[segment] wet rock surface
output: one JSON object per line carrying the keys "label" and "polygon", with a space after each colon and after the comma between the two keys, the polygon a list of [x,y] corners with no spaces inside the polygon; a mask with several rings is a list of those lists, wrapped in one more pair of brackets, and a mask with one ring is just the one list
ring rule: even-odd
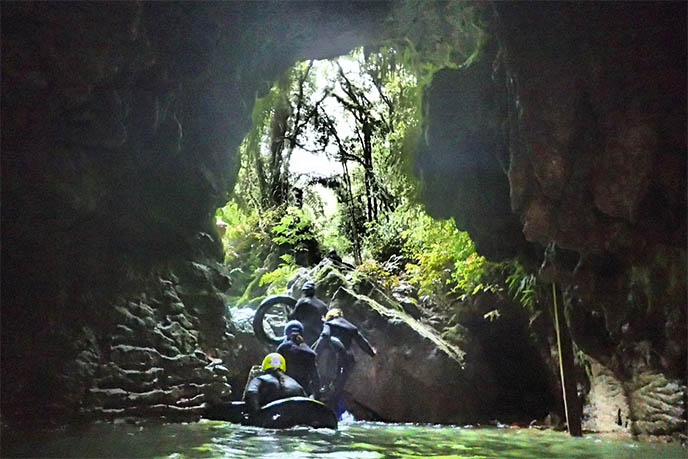
{"label": "wet rock surface", "polygon": [[683,397],[686,391],[685,381],[679,379],[669,380],[662,374],[648,368],[640,369],[629,381],[620,381],[607,368],[592,360],[591,367],[591,381],[592,385],[585,411],[584,427],[594,432],[623,432],[647,438],[651,436],[666,438],[672,436],[678,439],[685,426],[685,409]]}
{"label": "wet rock surface", "polygon": [[[78,417],[85,419],[109,419],[125,417],[153,417],[165,420],[198,420],[208,405],[228,400],[232,392],[229,382],[230,372],[218,355],[235,340],[225,319],[212,321],[220,326],[219,339],[212,341],[208,339],[219,333],[205,333],[197,307],[193,307],[179,297],[201,293],[193,288],[194,282],[185,283],[184,289],[178,282],[169,280],[175,276],[168,273],[169,278],[159,277],[156,295],[152,295],[154,288],[137,297],[118,301],[110,313],[113,327],[110,334],[85,342],[89,346],[79,353],[76,360],[84,377],[80,383],[85,392],[85,397],[78,401]],[[195,263],[176,272],[192,271],[205,272],[213,271],[211,267]],[[225,306],[219,301],[220,316]],[[68,393],[75,388],[68,385]]]}
{"label": "wet rock surface", "polygon": [[[492,19],[498,44],[488,46],[482,60],[465,68],[440,72],[428,91],[427,146],[419,148],[418,166],[427,186],[423,198],[431,211],[440,216],[453,216],[459,228],[469,231],[479,251],[492,259],[515,253],[535,267],[546,261],[539,273],[542,281],[561,283],[567,290],[567,320],[575,345],[616,377],[625,390],[653,371],[657,380],[685,381],[687,377],[686,256],[686,88],[686,38],[685,5],[574,4],[552,3],[533,9],[516,3],[496,3]],[[654,421],[634,423],[635,434],[657,432]],[[679,414],[673,431],[684,430],[686,414]],[[556,247],[555,256],[543,255],[546,247]],[[643,407],[638,418],[654,416]],[[455,199],[445,199],[444,189],[450,190]]]}
{"label": "wet rock surface", "polygon": [[[2,4],[2,202],[2,306],[2,410],[4,423],[60,422],[82,412],[95,415],[103,404],[114,410],[126,400],[116,392],[102,392],[92,378],[120,378],[129,390],[146,395],[151,383],[164,392],[127,400],[126,411],[154,417],[185,404],[184,413],[212,397],[196,385],[173,391],[182,382],[166,383],[167,377],[206,387],[212,373],[202,359],[194,360],[194,348],[207,352],[223,342],[225,306],[220,295],[229,285],[214,265],[222,255],[212,213],[226,202],[238,165],[236,150],[250,125],[253,102],[296,59],[333,56],[374,37],[389,4],[371,3],[366,5],[302,3],[297,9],[288,4],[241,2],[195,4],[129,3],[112,2],[63,5],[36,2]],[[165,375],[134,388],[137,380],[148,376],[129,373],[162,367]],[[175,265],[161,283],[174,283],[174,292],[160,293],[157,276],[171,265]],[[160,303],[176,311],[160,313]]]}
{"label": "wet rock surface", "polygon": [[[356,352],[357,362],[345,389],[352,399],[384,420],[396,422],[411,419],[417,422],[438,423],[463,423],[487,417],[484,409],[490,405],[494,396],[494,381],[490,380],[490,372],[466,368],[465,353],[458,346],[447,343],[431,327],[420,323],[400,310],[384,307],[367,297],[356,294],[344,288],[339,288],[335,294],[330,305],[344,310],[345,317],[357,325],[377,350],[378,354],[372,359],[361,352]],[[469,395],[480,392],[480,387],[485,387],[480,398]]]}
{"label": "wet rock surface", "polygon": [[459,318],[432,321],[432,313],[407,297],[407,301],[415,305],[416,318],[406,311],[403,304],[388,295],[380,285],[359,272],[341,270],[334,264],[325,260],[309,274],[318,284],[317,295],[328,302],[331,308],[341,308],[346,318],[357,326],[378,351],[373,359],[353,345],[357,363],[345,388],[346,405],[360,418],[400,422],[406,420],[433,423],[464,423],[487,422],[495,419],[528,421],[537,417],[544,417],[554,401],[547,394],[551,389],[547,377],[550,373],[533,348],[527,333],[527,322],[524,316],[519,320],[490,321],[483,316],[491,309],[500,308],[507,315],[521,307],[509,305],[495,297],[485,297],[479,305],[462,305],[463,315]]}

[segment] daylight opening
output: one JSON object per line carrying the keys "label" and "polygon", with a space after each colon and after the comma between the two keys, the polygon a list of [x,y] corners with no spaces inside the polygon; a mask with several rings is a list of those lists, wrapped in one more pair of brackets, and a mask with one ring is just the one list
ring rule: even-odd
{"label": "daylight opening", "polygon": [[216,215],[226,249],[225,265],[232,280],[228,303],[239,306],[255,306],[269,294],[282,293],[299,267],[315,265],[332,250],[347,263],[372,276],[390,290],[406,284],[423,294],[459,295],[478,287],[486,261],[477,255],[468,234],[457,230],[452,220],[442,221],[432,219],[414,199],[420,185],[410,172],[411,152],[422,124],[421,113],[422,76],[410,63],[409,53],[386,47],[371,51],[359,48],[335,59],[297,62],[274,84],[267,94],[257,99],[253,112],[253,126],[240,147],[241,167],[232,198]]}

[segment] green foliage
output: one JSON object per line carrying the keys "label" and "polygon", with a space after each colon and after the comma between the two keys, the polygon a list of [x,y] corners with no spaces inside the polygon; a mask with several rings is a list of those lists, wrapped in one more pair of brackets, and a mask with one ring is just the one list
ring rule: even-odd
{"label": "green foliage", "polygon": [[234,302],[244,295],[246,289],[251,285],[251,281],[255,278],[255,272],[263,266],[264,261],[270,252],[272,244],[269,229],[256,213],[249,210],[244,210],[235,202],[231,202],[216,211],[216,219],[226,225],[224,234],[222,238],[225,254],[224,264],[231,279],[231,287],[227,292],[230,302]]}
{"label": "green foliage", "polygon": [[537,303],[536,276],[534,274],[526,272],[522,265],[515,261],[507,264],[507,270],[511,272],[506,276],[506,283],[509,294],[523,306],[534,314]]}
{"label": "green foliage", "polygon": [[[492,291],[497,287],[487,280],[486,274],[493,266],[475,252],[475,248],[467,233],[458,230],[452,220],[436,220],[429,216],[418,206],[409,205],[398,208],[383,220],[369,225],[365,245],[367,256],[381,260],[387,260],[392,254],[401,254],[411,262],[405,265],[405,272],[409,281],[417,286],[420,294],[429,294],[437,296],[475,294],[481,291]],[[369,270],[384,279],[384,273],[377,273],[373,266],[369,266]]]}
{"label": "green foliage", "polygon": [[380,283],[385,289],[390,290],[398,286],[400,279],[398,275],[392,274],[383,268],[377,261],[371,259],[367,259],[357,266],[357,270],[365,274]]}
{"label": "green foliage", "polygon": [[402,234],[408,225],[408,216],[403,208],[398,208],[396,211],[375,222],[371,222],[367,224],[366,233],[363,244],[366,256],[373,259],[385,261],[395,254],[401,254],[404,249],[406,241],[406,236]]}
{"label": "green foliage", "polygon": [[502,316],[501,315],[498,309],[495,309],[488,312],[483,315],[483,318],[490,321],[491,322],[500,318]]}
{"label": "green foliage", "polygon": [[287,207],[282,215],[271,228],[272,241],[277,245],[282,246],[287,246],[290,250],[309,249],[314,245],[317,247],[316,238],[312,231],[312,221],[310,215],[302,209],[295,207]]}
{"label": "green foliage", "polygon": [[[410,204],[417,192],[416,179],[412,177],[411,152],[422,131],[422,95],[434,72],[442,68],[468,65],[475,59],[485,40],[478,9],[453,1],[434,8],[421,9],[419,23],[408,24],[410,40],[391,40],[394,45],[375,49],[357,49],[337,61],[297,63],[255,103],[252,129],[240,148],[241,166],[233,202],[218,211],[218,217],[228,224],[224,238],[227,265],[232,277],[235,294],[254,295],[257,287],[268,287],[271,292],[281,289],[303,260],[302,253],[319,254],[319,247],[335,248],[342,255],[353,253],[356,260],[367,259],[358,269],[379,280],[386,288],[393,288],[403,276],[418,287],[421,294],[462,296],[495,289],[491,276],[494,266],[478,255],[467,233],[457,230],[452,220],[439,221],[431,218],[418,206]],[[336,204],[326,203],[321,192],[315,191],[315,180],[293,175],[288,168],[291,154],[299,149],[326,156],[340,165],[343,173],[328,178],[328,192],[336,197]],[[393,255],[401,255],[410,262],[400,271],[388,272],[380,263]],[[302,200],[292,198],[296,187],[302,194]]]}
{"label": "green foliage", "polygon": [[[264,294],[268,284],[270,292],[280,290],[296,269],[295,254],[301,251],[307,253],[315,251],[314,258],[319,256],[318,244],[311,227],[311,218],[304,210],[293,207],[269,209],[259,214],[252,210],[244,210],[235,202],[231,202],[216,211],[216,219],[227,224],[223,238],[223,244],[225,248],[225,267],[233,283],[227,293],[230,302],[243,304],[257,295]],[[279,259],[283,262],[277,265]]]}
{"label": "green foliage", "polygon": [[346,227],[346,222],[343,221],[343,210],[341,205],[337,201],[336,195],[333,191],[320,186],[306,189],[304,195],[304,208],[312,212],[312,230],[321,248],[328,249],[333,248],[340,254],[347,254],[351,249],[351,240],[342,229]]}
{"label": "green foliage", "polygon": [[401,37],[391,40],[390,46],[408,50],[405,64],[423,78],[431,76],[434,71],[444,67],[456,68],[467,65],[479,57],[479,53],[487,39],[486,27],[482,16],[486,9],[479,5],[455,0],[447,2],[438,2],[429,8],[421,2],[407,2],[395,11],[394,23]]}
{"label": "green foliage", "polygon": [[280,257],[283,262],[273,271],[263,274],[260,279],[259,285],[269,284],[268,294],[273,294],[280,293],[286,290],[287,284],[289,280],[296,272],[299,268],[295,263],[293,255],[285,254]]}
{"label": "green foliage", "polygon": [[407,231],[408,242],[405,248],[407,256],[418,261],[407,266],[412,281],[418,284],[420,293],[433,293],[439,295],[444,295],[455,293],[474,294],[484,290],[489,290],[495,288],[490,284],[481,282],[483,275],[488,267],[485,258],[476,254],[475,248],[467,233],[459,231],[456,227],[452,219],[442,221],[433,219],[423,212],[419,214]]}
{"label": "green foliage", "polygon": [[316,108],[310,99],[315,89],[311,70],[313,62],[300,62],[289,68],[265,95],[255,100],[252,115],[253,126],[240,146],[239,153],[241,164],[235,189],[242,190],[233,196],[236,201],[260,211],[267,210],[294,202],[292,191],[294,178],[289,166],[291,156],[296,146],[300,144],[306,127]]}

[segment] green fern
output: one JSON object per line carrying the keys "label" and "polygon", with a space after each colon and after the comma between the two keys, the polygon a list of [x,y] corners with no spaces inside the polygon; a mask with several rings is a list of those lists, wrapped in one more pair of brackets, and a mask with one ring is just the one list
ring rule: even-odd
{"label": "green fern", "polygon": [[527,273],[523,267],[517,262],[509,263],[508,268],[512,270],[510,274],[506,277],[506,282],[509,294],[524,307],[530,311],[531,313],[535,311],[535,307],[537,303],[536,280],[535,274]]}
{"label": "green fern", "polygon": [[269,283],[268,294],[271,294],[283,292],[286,288],[288,281],[295,273],[299,267],[295,264],[294,257],[288,254],[285,254],[280,257],[283,262],[273,271],[263,274],[260,279],[259,284],[261,286]]}

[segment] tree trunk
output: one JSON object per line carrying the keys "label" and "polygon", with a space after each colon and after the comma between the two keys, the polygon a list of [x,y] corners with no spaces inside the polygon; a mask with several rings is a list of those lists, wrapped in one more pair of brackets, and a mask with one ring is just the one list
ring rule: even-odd
{"label": "tree trunk", "polygon": [[354,196],[352,190],[351,181],[346,163],[346,160],[342,159],[341,163],[343,168],[347,192],[349,199],[349,204],[353,245],[353,252],[355,263],[357,265],[361,263],[361,250],[356,225]]}
{"label": "tree trunk", "polygon": [[373,221],[377,219],[376,203],[374,185],[372,154],[372,144],[371,140],[372,132],[372,127],[368,122],[362,126],[363,136],[363,143],[362,145],[364,173],[364,180],[367,202],[367,221]]}

